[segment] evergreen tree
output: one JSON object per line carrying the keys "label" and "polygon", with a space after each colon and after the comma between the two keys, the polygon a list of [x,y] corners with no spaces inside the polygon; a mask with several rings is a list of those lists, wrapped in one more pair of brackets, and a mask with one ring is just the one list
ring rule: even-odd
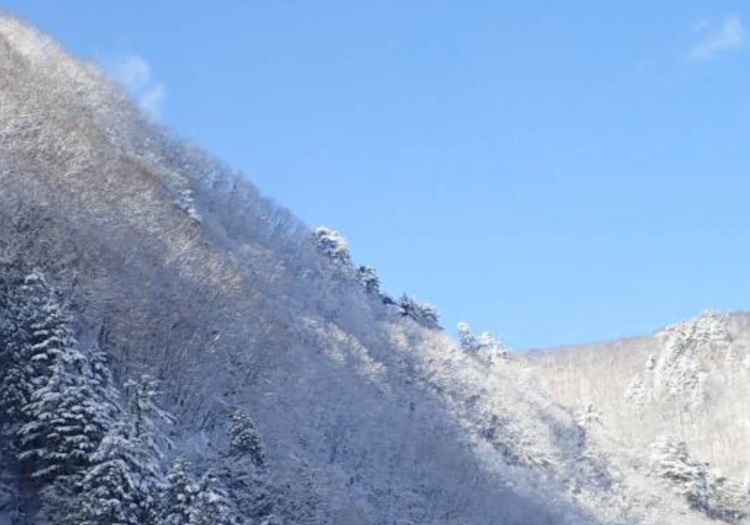
{"label": "evergreen tree", "polygon": [[358,280],[360,284],[367,293],[376,296],[380,296],[380,279],[375,268],[368,266],[360,266],[358,269]]}
{"label": "evergreen tree", "polygon": [[85,372],[89,380],[92,395],[91,397],[106,407],[106,412],[102,414],[110,424],[116,419],[116,415],[121,411],[121,397],[113,379],[107,353],[100,348],[98,342],[95,342],[88,350],[86,355],[88,362]]}
{"label": "evergreen tree", "polygon": [[260,437],[250,416],[243,410],[239,409],[234,412],[232,424],[230,430],[230,454],[236,458],[249,458],[256,467],[261,469],[265,469],[265,454],[263,445]]}
{"label": "evergreen tree", "polygon": [[18,446],[17,433],[20,427],[32,419],[26,410],[34,391],[45,384],[52,372],[51,364],[56,356],[66,349],[76,345],[67,319],[63,313],[54,291],[47,283],[42,274],[36,271],[25,277],[13,296],[9,299],[7,314],[10,319],[5,323],[4,338],[6,342],[6,352],[5,366],[0,387],[0,409],[4,415],[3,429],[5,433],[11,436],[12,444]]}
{"label": "evergreen tree", "polygon": [[222,475],[232,500],[236,505],[240,515],[250,519],[251,523],[266,524],[276,523],[274,495],[268,483],[268,474],[264,449],[261,439],[250,416],[244,410],[237,410],[234,415],[230,431],[230,451],[229,458],[225,465]]}
{"label": "evergreen tree", "polygon": [[166,441],[156,423],[155,418],[172,420],[170,416],[157,407],[154,401],[157,383],[146,375],[139,380],[126,383],[130,392],[126,411],[105,436],[98,448],[91,458],[91,465],[84,475],[81,487],[78,519],[82,525],[130,525],[150,523],[155,520],[158,512],[157,488],[162,477],[161,463],[163,456],[162,447]]}
{"label": "evergreen tree", "polygon": [[18,458],[34,478],[43,481],[50,481],[61,475],[70,476],[86,465],[89,455],[93,452],[111,420],[107,419],[108,410],[98,402],[89,382],[89,362],[79,350],[68,318],[63,311],[56,294],[39,272],[33,272],[24,279],[13,309],[15,328],[11,346],[12,356],[3,378],[3,407],[6,417],[6,430],[11,436]]}
{"label": "evergreen tree", "polygon": [[352,259],[348,244],[345,238],[338,232],[324,226],[314,229],[313,236],[315,245],[319,252],[340,267],[348,269],[352,268]]}
{"label": "evergreen tree", "polygon": [[708,514],[709,506],[709,485],[708,474],[704,466],[697,462],[690,454],[685,443],[669,437],[665,437],[658,440],[652,447],[652,469],[655,474],[671,483],[676,490],[685,497],[692,508]]}
{"label": "evergreen tree", "polygon": [[63,311],[56,294],[40,273],[34,272],[26,277],[20,291],[21,300],[16,311],[19,328],[14,343],[14,361],[4,379],[5,401],[18,403],[13,407],[5,406],[7,416],[12,422],[11,430],[18,457],[34,478],[40,481],[51,481],[60,475],[72,476],[86,466],[89,458],[111,424],[116,407],[112,401],[112,385],[100,381],[94,386],[91,357],[80,352],[68,318]]}
{"label": "evergreen tree", "polygon": [[[108,370],[100,366],[107,366],[103,356],[94,348],[85,354],[77,354],[78,358],[64,371],[55,370],[52,379],[43,390],[47,393],[34,393],[39,399],[37,409],[40,414],[53,414],[48,424],[40,428],[57,429],[53,436],[36,441],[43,445],[37,454],[42,458],[53,458],[40,466],[50,470],[45,477],[56,476],[53,482],[44,488],[41,495],[42,507],[40,511],[43,520],[52,523],[68,523],[78,510],[75,506],[82,483],[82,470],[89,465],[93,454],[112,425],[119,409],[119,393],[112,383]],[[59,376],[66,378],[61,381],[54,381]],[[61,384],[64,388],[54,387]]]}
{"label": "evergreen tree", "polygon": [[475,352],[478,348],[478,343],[475,336],[472,332],[468,323],[464,322],[458,322],[458,332],[459,342],[461,347],[464,351],[471,352]]}
{"label": "evergreen tree", "polygon": [[495,336],[488,332],[484,332],[480,335],[477,347],[479,352],[481,353],[490,360],[502,359],[508,357],[508,348],[502,339],[495,338]]}
{"label": "evergreen tree", "polygon": [[170,446],[169,441],[159,427],[159,423],[173,423],[174,419],[170,414],[163,410],[157,405],[155,400],[159,393],[158,388],[158,381],[148,375],[143,375],[137,380],[129,380],[124,384],[128,395],[127,399],[126,414],[132,429],[133,436],[139,440],[148,454],[157,459],[161,459],[163,455],[163,449]]}
{"label": "evergreen tree", "polygon": [[160,525],[189,525],[199,487],[191,478],[189,471],[189,464],[186,460],[181,458],[174,463],[171,471],[167,478],[162,497],[161,506],[162,507]]}
{"label": "evergreen tree", "polygon": [[89,456],[94,450],[97,443],[96,436],[90,435],[99,431],[87,427],[89,418],[85,412],[88,401],[85,390],[75,381],[81,376],[74,376],[68,369],[63,356],[57,356],[52,366],[52,374],[45,384],[31,394],[31,401],[24,409],[25,415],[30,421],[24,424],[19,430],[21,450],[18,455],[20,460],[33,465],[32,476],[41,480],[51,480],[60,475],[71,474],[86,464]]}
{"label": "evergreen tree", "polygon": [[213,472],[209,471],[202,478],[198,485],[198,488],[193,507],[190,514],[189,525],[238,525],[238,519],[230,502],[224,493],[219,489],[217,478]]}
{"label": "evergreen tree", "polygon": [[136,439],[133,439],[131,424],[126,420],[117,423],[108,433],[91,459],[92,465],[84,475],[81,485],[76,521],[81,525],[141,525],[141,519],[144,514],[144,491],[153,489],[153,485],[144,483],[143,475],[149,471],[146,465],[150,459],[144,457],[143,450]]}
{"label": "evergreen tree", "polygon": [[432,305],[418,301],[404,293],[399,302],[403,316],[409,317],[424,327],[432,329],[440,329],[439,318],[436,308]]}

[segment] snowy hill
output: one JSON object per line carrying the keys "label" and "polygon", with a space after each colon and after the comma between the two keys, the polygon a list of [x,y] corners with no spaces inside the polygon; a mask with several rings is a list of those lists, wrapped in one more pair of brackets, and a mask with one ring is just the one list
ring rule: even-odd
{"label": "snowy hill", "polygon": [[750,372],[750,316],[740,313],[729,315],[709,311],[693,320],[669,327],[647,338],[525,354],[524,358],[540,388],[553,392],[558,401],[574,409],[595,411],[602,428],[625,449],[652,459],[657,469],[659,456],[666,449],[676,456],[682,456],[680,468],[695,471],[677,477],[674,488],[678,491],[698,479],[701,486],[703,512],[717,519],[725,518],[715,507],[733,507],[740,515],[727,518],[730,523],[747,521],[750,457],[744,452],[750,444],[750,425],[745,410]]}
{"label": "snowy hill", "polygon": [[[330,229],[311,230],[288,211],[265,199],[246,177],[151,122],[97,68],[76,61],[50,39],[11,17],[0,16],[0,377],[3,387],[3,418],[0,523],[205,523],[261,523],[366,525],[682,524],[745,520],[742,475],[748,464],[735,453],[747,442],[740,401],[743,394],[748,318],[712,315],[648,338],[603,347],[514,356],[486,352],[487,341],[468,352],[440,330],[435,309],[406,296],[397,300],[381,294],[375,271],[355,264],[343,240]],[[704,462],[725,470],[728,479],[709,471]]]}

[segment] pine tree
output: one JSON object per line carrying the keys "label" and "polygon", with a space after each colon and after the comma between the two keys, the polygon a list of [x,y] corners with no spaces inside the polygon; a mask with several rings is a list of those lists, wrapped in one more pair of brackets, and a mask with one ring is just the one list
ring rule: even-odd
{"label": "pine tree", "polygon": [[154,520],[158,511],[157,488],[162,477],[161,462],[163,458],[162,446],[166,445],[166,440],[157,425],[155,418],[171,420],[169,416],[155,405],[157,383],[146,375],[139,380],[126,383],[130,394],[125,412],[105,436],[97,450],[91,457],[91,465],[84,474],[81,487],[78,519],[82,525],[131,525],[149,523]]}
{"label": "pine tree", "polygon": [[130,438],[138,449],[141,460],[137,467],[140,480],[142,498],[139,503],[143,517],[155,512],[156,502],[156,488],[162,476],[162,462],[164,458],[164,449],[171,445],[159,426],[159,422],[166,423],[173,423],[174,419],[171,415],[159,408],[155,400],[158,394],[158,381],[147,375],[143,375],[139,379],[126,382],[125,386],[129,393],[125,417]]}
{"label": "pine tree", "polygon": [[162,458],[164,448],[171,445],[159,427],[159,423],[173,423],[174,419],[170,414],[163,410],[157,405],[155,400],[159,393],[158,388],[158,381],[148,375],[143,375],[137,380],[129,380],[124,384],[128,395],[126,411],[132,430],[133,435],[142,442],[144,448],[150,455],[158,459]]}
{"label": "pine tree", "polygon": [[349,270],[352,266],[352,259],[347,240],[340,233],[322,225],[314,230],[313,235],[315,245],[319,252],[339,266]]}
{"label": "pine tree", "polygon": [[378,296],[380,295],[380,279],[375,268],[368,266],[360,266],[358,269],[358,280],[365,292],[371,295]]}
{"label": "pine tree", "polygon": [[91,459],[92,465],[83,477],[79,499],[76,520],[80,525],[140,525],[144,507],[144,489],[148,490],[153,488],[151,484],[144,484],[143,473],[148,470],[144,465],[150,458],[145,458],[137,440],[131,435],[132,429],[127,421],[120,421],[110,430]]}
{"label": "pine tree", "polygon": [[52,375],[45,385],[35,391],[30,402],[24,409],[31,421],[20,427],[22,451],[18,454],[21,460],[33,460],[35,467],[33,475],[40,479],[53,479],[59,475],[73,475],[88,464],[88,460],[112,424],[117,410],[116,392],[113,386],[102,383],[95,384],[89,360],[75,349],[69,349],[66,353],[58,356],[52,366]]}
{"label": "pine tree", "polygon": [[18,404],[12,407],[5,405],[18,458],[35,479],[46,482],[52,481],[59,476],[72,476],[87,465],[89,458],[111,424],[116,407],[109,392],[114,388],[100,380],[94,385],[91,356],[80,351],[69,320],[63,311],[56,294],[40,273],[34,272],[26,277],[20,291],[16,316],[19,327],[14,343],[14,361],[4,378],[5,403],[12,401]]}
{"label": "pine tree", "polygon": [[20,451],[18,457],[22,461],[33,465],[32,476],[40,480],[51,480],[60,475],[71,474],[84,465],[95,448],[97,441],[88,434],[87,419],[84,409],[87,402],[84,391],[75,381],[75,376],[67,370],[67,364],[62,356],[57,356],[52,366],[52,375],[43,386],[31,394],[31,402],[24,408],[25,416],[30,420],[19,428]]}
{"label": "pine tree", "polygon": [[232,424],[230,430],[230,454],[236,458],[249,458],[256,467],[261,469],[265,469],[265,454],[263,445],[254,423],[250,416],[243,410],[239,409],[234,412]]}
{"label": "pine tree", "polygon": [[417,300],[405,294],[399,300],[399,304],[403,316],[409,317],[424,327],[432,329],[440,329],[439,318],[436,308],[432,305]]}
{"label": "pine tree", "polygon": [[[70,369],[61,374],[67,379],[61,382],[65,387],[60,395],[40,395],[39,410],[40,414],[51,413],[58,420],[47,428],[58,428],[56,439],[42,439],[42,458],[56,455],[59,459],[46,466],[57,476],[52,483],[44,488],[41,497],[42,506],[40,513],[42,520],[52,523],[69,523],[71,518],[78,510],[75,506],[82,483],[82,473],[90,464],[92,455],[113,424],[119,409],[119,393],[112,383],[105,359],[94,347],[86,353],[78,355]],[[58,389],[52,387],[59,382],[51,380],[45,389],[52,394]],[[62,373],[58,371],[53,374],[53,379]]]}
{"label": "pine tree", "polygon": [[198,487],[191,477],[189,471],[189,464],[185,459],[181,458],[174,463],[171,471],[167,478],[161,501],[161,514],[160,525],[189,525],[198,491]]}
{"label": "pine tree", "polygon": [[63,311],[56,294],[39,272],[33,272],[24,279],[14,309],[16,329],[11,347],[12,359],[3,378],[3,407],[8,423],[5,430],[11,435],[18,458],[35,479],[50,482],[60,475],[70,476],[86,465],[88,458],[103,436],[109,422],[105,416],[107,410],[98,401],[92,390],[88,377],[89,364],[85,355],[80,352],[68,318]]}
{"label": "pine tree", "polygon": [[85,371],[88,378],[93,398],[106,407],[107,411],[101,415],[106,418],[110,425],[116,419],[116,415],[121,411],[121,397],[113,379],[107,353],[100,348],[99,344],[96,341],[88,350],[87,354],[88,364]]}
{"label": "pine tree", "polygon": [[9,302],[7,314],[10,318],[4,331],[6,342],[6,363],[0,386],[0,408],[4,416],[3,428],[5,433],[11,437],[13,445],[18,446],[16,433],[21,426],[31,420],[25,409],[31,401],[32,393],[46,382],[52,372],[51,363],[60,350],[75,344],[69,325],[61,309],[54,292],[41,273],[35,271],[25,277]]}
{"label": "pine tree", "polygon": [[190,516],[189,525],[238,525],[238,520],[232,506],[228,499],[218,486],[218,479],[212,471],[208,471],[202,478],[198,485],[198,489]]}
{"label": "pine tree", "polygon": [[709,509],[709,491],[708,474],[703,466],[692,458],[685,443],[669,437],[659,438],[652,448],[652,469],[655,474],[671,483],[676,490],[685,497],[691,507],[696,510],[707,513]]}
{"label": "pine tree", "polygon": [[508,348],[502,339],[497,339],[495,336],[488,332],[484,332],[480,335],[477,347],[479,352],[485,356],[488,360],[493,361],[501,360],[508,357]]}
{"label": "pine tree", "polygon": [[472,332],[468,323],[464,322],[458,322],[458,332],[459,342],[461,347],[464,351],[471,352],[475,352],[478,348],[478,343],[475,336]]}
{"label": "pine tree", "polygon": [[232,500],[236,505],[240,515],[250,519],[251,523],[268,524],[275,523],[275,499],[267,479],[268,473],[264,449],[261,439],[250,416],[244,410],[237,410],[234,415],[230,431],[230,454],[223,470],[222,477],[227,487]]}

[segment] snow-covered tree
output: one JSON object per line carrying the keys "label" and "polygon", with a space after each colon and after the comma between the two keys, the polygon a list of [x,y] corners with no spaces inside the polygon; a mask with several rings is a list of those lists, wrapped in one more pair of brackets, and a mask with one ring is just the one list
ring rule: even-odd
{"label": "snow-covered tree", "polygon": [[158,513],[158,488],[162,475],[163,445],[166,441],[156,422],[157,418],[172,420],[170,416],[156,406],[154,399],[157,393],[157,383],[147,375],[136,381],[128,381],[129,395],[126,410],[104,437],[95,453],[91,457],[91,465],[84,474],[81,484],[78,519],[82,525],[97,525],[112,524],[125,525],[150,523]]}
{"label": "snow-covered tree", "polygon": [[257,468],[265,469],[265,454],[263,444],[252,419],[246,411],[239,409],[234,412],[232,423],[230,430],[230,454],[236,458],[245,457],[250,459]]}
{"label": "snow-covered tree", "polygon": [[26,411],[34,391],[43,386],[52,374],[52,365],[58,356],[67,352],[77,345],[67,318],[63,312],[55,292],[40,272],[35,271],[25,277],[14,298],[9,312],[13,334],[8,340],[6,350],[7,360],[0,387],[0,407],[4,415],[4,428],[7,433],[17,435],[21,426],[33,420],[34,415]]}
{"label": "snow-covered tree", "polygon": [[103,376],[96,379],[87,356],[74,349],[67,349],[66,353],[57,356],[51,367],[52,374],[45,384],[32,393],[31,402],[24,408],[29,421],[19,428],[21,447],[19,459],[32,461],[34,465],[33,477],[43,479],[53,479],[59,475],[72,476],[87,465],[90,457],[112,424],[118,408],[115,389],[112,385],[105,382]]}
{"label": "snow-covered tree", "polygon": [[230,431],[230,450],[229,459],[222,473],[222,477],[232,500],[235,504],[240,515],[251,519],[251,523],[268,524],[275,523],[275,498],[268,481],[268,473],[263,444],[250,416],[244,410],[237,410],[234,415]]}
{"label": "snow-covered tree", "polygon": [[218,479],[212,471],[208,471],[202,478],[198,484],[193,506],[190,515],[189,525],[235,525],[239,523],[235,512],[231,503],[219,486]]}
{"label": "snow-covered tree", "polygon": [[458,322],[458,333],[459,343],[463,351],[473,353],[477,353],[490,362],[507,357],[508,353],[508,349],[504,342],[495,338],[490,332],[484,332],[477,338],[473,333],[467,322]]}
{"label": "snow-covered tree", "polygon": [[198,489],[189,472],[189,463],[183,457],[174,462],[163,489],[160,504],[161,510],[160,525],[189,525]]}
{"label": "snow-covered tree", "polygon": [[132,435],[141,442],[147,454],[158,459],[162,457],[164,448],[170,446],[170,442],[161,430],[160,423],[170,424],[174,422],[173,416],[159,407],[155,401],[159,393],[159,382],[148,375],[143,375],[137,380],[130,380],[125,383],[127,394],[126,412],[125,417],[131,428]]}
{"label": "snow-covered tree", "polygon": [[368,266],[360,266],[358,269],[358,280],[360,284],[367,293],[376,296],[380,295],[380,279],[375,268]]}
{"label": "snow-covered tree", "polygon": [[749,516],[750,518],[750,498],[747,491],[744,489],[742,484],[730,479],[715,471],[711,471],[708,476],[709,482],[709,517],[715,520],[721,520],[730,523],[746,523]]}
{"label": "snow-covered tree", "polygon": [[471,352],[475,352],[478,348],[478,342],[476,338],[472,332],[470,326],[467,322],[459,322],[457,327],[458,331],[459,342],[461,347],[464,351]]}
{"label": "snow-covered tree", "polygon": [[[20,327],[13,345],[13,361],[3,378],[4,396],[3,405],[19,458],[35,479],[50,481],[61,475],[71,476],[87,465],[88,460],[106,431],[116,408],[94,391],[90,357],[80,351],[68,318],[63,311],[56,294],[39,272],[34,272],[26,277],[20,291],[19,306],[16,310],[16,318]],[[9,407],[11,401],[19,404]]]}
{"label": "snow-covered tree", "polygon": [[408,317],[425,327],[432,329],[440,329],[439,316],[436,309],[433,305],[419,301],[405,294],[399,299],[399,304],[403,316]]}
{"label": "snow-covered tree", "polygon": [[199,224],[203,222],[202,216],[196,204],[195,199],[194,192],[188,188],[178,190],[174,203],[182,210],[193,220]]}
{"label": "snow-covered tree", "polygon": [[98,424],[98,409],[95,405],[85,384],[85,378],[73,363],[68,362],[63,356],[57,356],[52,366],[52,375],[42,386],[32,393],[30,403],[24,408],[29,421],[19,428],[20,446],[19,459],[33,466],[32,476],[44,480],[54,479],[59,475],[71,475],[85,466],[106,429]]}
{"label": "snow-covered tree", "polygon": [[315,229],[313,233],[314,241],[318,251],[336,264],[344,268],[352,268],[352,259],[348,243],[344,237],[339,232],[324,226],[322,226]]}
{"label": "snow-covered tree", "polygon": [[121,396],[120,391],[116,388],[109,362],[109,357],[105,351],[101,349],[98,343],[94,343],[85,354],[88,361],[88,365],[86,371],[89,381],[93,399],[102,404],[109,410],[105,415],[111,422],[121,410]]}
{"label": "snow-covered tree", "polygon": [[652,445],[652,471],[659,477],[670,483],[675,491],[684,497],[693,509],[706,513],[709,508],[709,484],[708,477],[705,467],[694,459],[690,454],[685,443],[670,437],[662,437]]}
{"label": "snow-covered tree", "polygon": [[125,421],[121,421],[110,430],[91,459],[92,465],[83,477],[78,505],[77,518],[81,525],[140,525],[145,505],[144,488],[148,490],[153,488],[153,484],[144,484],[144,473],[148,474],[150,458],[144,457],[143,450],[131,434],[132,429]]}
{"label": "snow-covered tree", "polygon": [[484,332],[479,336],[478,347],[478,351],[491,360],[508,358],[509,349],[502,339],[497,339],[494,335],[489,332]]}

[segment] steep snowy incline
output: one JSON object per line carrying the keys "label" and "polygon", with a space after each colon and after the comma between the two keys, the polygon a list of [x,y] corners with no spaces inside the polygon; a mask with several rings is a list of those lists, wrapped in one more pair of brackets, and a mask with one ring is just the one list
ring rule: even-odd
{"label": "steep snowy incline", "polygon": [[[508,358],[493,361],[465,352],[434,326],[433,311],[407,298],[398,303],[377,293],[370,271],[364,275],[320,250],[314,233],[287,211],[264,198],[246,178],[148,120],[95,67],[79,63],[48,38],[15,19],[0,15],[0,250],[0,268],[40,269],[59,292],[81,342],[97,342],[110,358],[119,385],[147,371],[161,382],[159,403],[177,417],[167,430],[174,445],[169,460],[185,455],[198,468],[227,466],[228,430],[239,408],[252,416],[265,443],[273,497],[280,517],[288,524],[397,525],[707,524],[705,513],[691,510],[682,495],[648,489],[650,463],[618,436],[604,409],[625,410],[624,391],[660,343],[651,340],[619,370],[610,374],[628,376],[596,387],[602,398],[576,398],[600,372],[600,358],[574,365],[590,379],[578,379],[570,369],[543,359]],[[677,350],[661,366],[670,371],[674,360],[689,375],[696,352]],[[32,491],[2,478],[4,502],[16,489]],[[553,370],[569,376],[563,386],[537,369]],[[623,391],[606,407],[607,393],[621,383]],[[601,405],[602,417],[583,405]],[[644,375],[643,388],[656,389]],[[665,450],[682,452],[667,443]]]}
{"label": "steep snowy incline", "polygon": [[100,340],[121,382],[147,371],[162,381],[161,403],[179,418],[173,430],[174,455],[185,454],[198,466],[220,462],[232,413],[241,406],[254,416],[266,444],[281,514],[290,523],[596,523],[557,485],[522,467],[510,468],[501,455],[477,442],[453,405],[464,401],[461,382],[436,385],[430,377],[453,365],[457,353],[449,341],[367,296],[356,282],[317,252],[308,229],[290,214],[262,197],[252,184],[196,148],[184,144],[140,115],[124,94],[93,67],[78,63],[49,39],[14,18],[0,17],[0,244],[2,263],[43,270],[67,301],[81,341]]}

